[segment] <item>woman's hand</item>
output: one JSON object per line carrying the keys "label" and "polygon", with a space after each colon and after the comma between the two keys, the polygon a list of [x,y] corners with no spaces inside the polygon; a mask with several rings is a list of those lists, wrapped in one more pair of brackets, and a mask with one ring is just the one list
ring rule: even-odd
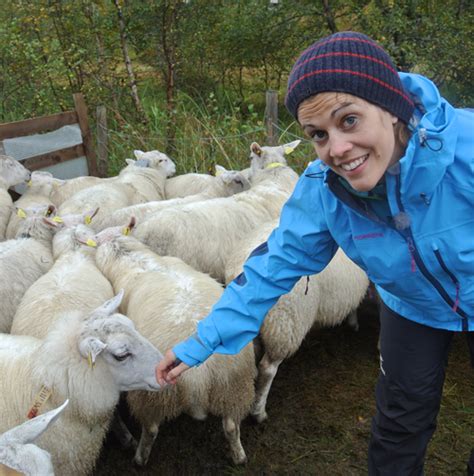
{"label": "woman's hand", "polygon": [[185,371],[191,367],[184,363],[179,360],[171,349],[166,352],[162,361],[160,361],[155,370],[157,382],[163,387],[167,384],[176,384],[178,377]]}

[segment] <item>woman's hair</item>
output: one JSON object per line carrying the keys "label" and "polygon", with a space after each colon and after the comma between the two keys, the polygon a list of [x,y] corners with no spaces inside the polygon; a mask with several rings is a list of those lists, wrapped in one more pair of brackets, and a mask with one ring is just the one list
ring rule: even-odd
{"label": "woman's hair", "polygon": [[406,148],[408,143],[411,136],[411,133],[407,125],[402,121],[398,121],[394,126],[394,131],[396,144],[404,151]]}

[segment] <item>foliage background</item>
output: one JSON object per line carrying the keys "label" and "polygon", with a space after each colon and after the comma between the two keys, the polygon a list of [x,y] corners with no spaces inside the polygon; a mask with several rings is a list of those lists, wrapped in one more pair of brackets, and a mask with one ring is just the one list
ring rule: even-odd
{"label": "foliage background", "polygon": [[[109,172],[114,173],[135,148],[165,150],[176,160],[179,171],[211,171],[215,163],[233,167],[246,166],[248,146],[254,140],[264,142],[263,115],[266,89],[278,90],[281,104],[288,72],[299,52],[318,38],[335,31],[350,30],[362,31],[380,42],[390,52],[400,70],[419,72],[434,80],[448,99],[457,106],[474,106],[474,38],[473,32],[474,3],[467,0],[280,0],[275,4],[268,0],[9,0],[0,8],[0,57],[3,73],[0,77],[0,122],[8,122],[72,109],[72,93],[80,91],[85,94],[92,121],[97,106],[105,105],[108,111],[109,141]],[[280,113],[281,143],[292,140],[300,133],[281,105]],[[294,159],[297,168],[307,162],[313,150],[307,143]]]}

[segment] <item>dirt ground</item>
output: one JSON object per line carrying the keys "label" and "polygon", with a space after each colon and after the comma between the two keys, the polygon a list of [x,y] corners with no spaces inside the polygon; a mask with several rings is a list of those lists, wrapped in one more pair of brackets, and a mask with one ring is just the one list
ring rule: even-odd
{"label": "dirt ground", "polygon": [[[374,388],[378,370],[377,338],[378,334],[378,320],[374,304],[366,301],[359,309],[360,330],[356,332],[345,325],[332,329],[314,329],[294,356],[283,363],[275,379],[268,401],[269,420],[259,425],[248,418],[241,425],[241,439],[249,460],[246,466],[238,467],[232,465],[227,455],[227,446],[219,418],[210,417],[205,421],[196,421],[184,415],[162,426],[147,466],[141,469],[132,463],[133,451],[121,449],[112,434],[108,437],[94,475],[98,476],[129,475],[347,475],[367,475],[366,457],[371,417],[374,412]],[[474,443],[474,373],[470,366],[465,339],[460,335],[455,338],[448,369],[438,427],[428,451],[425,470],[426,475],[465,475],[465,462]],[[128,419],[132,432],[138,436],[138,427]]]}

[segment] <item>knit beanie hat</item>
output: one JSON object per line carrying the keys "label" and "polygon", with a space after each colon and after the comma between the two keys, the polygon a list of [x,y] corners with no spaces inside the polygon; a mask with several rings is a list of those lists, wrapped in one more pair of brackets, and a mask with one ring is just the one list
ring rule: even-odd
{"label": "knit beanie hat", "polygon": [[406,123],[410,120],[414,107],[413,102],[403,87],[396,69],[390,57],[381,46],[364,34],[346,31],[334,34],[317,41],[303,52],[294,65],[289,77],[285,104],[289,112],[296,118],[298,107],[302,101],[321,92],[345,92],[366,100],[386,110]]}

